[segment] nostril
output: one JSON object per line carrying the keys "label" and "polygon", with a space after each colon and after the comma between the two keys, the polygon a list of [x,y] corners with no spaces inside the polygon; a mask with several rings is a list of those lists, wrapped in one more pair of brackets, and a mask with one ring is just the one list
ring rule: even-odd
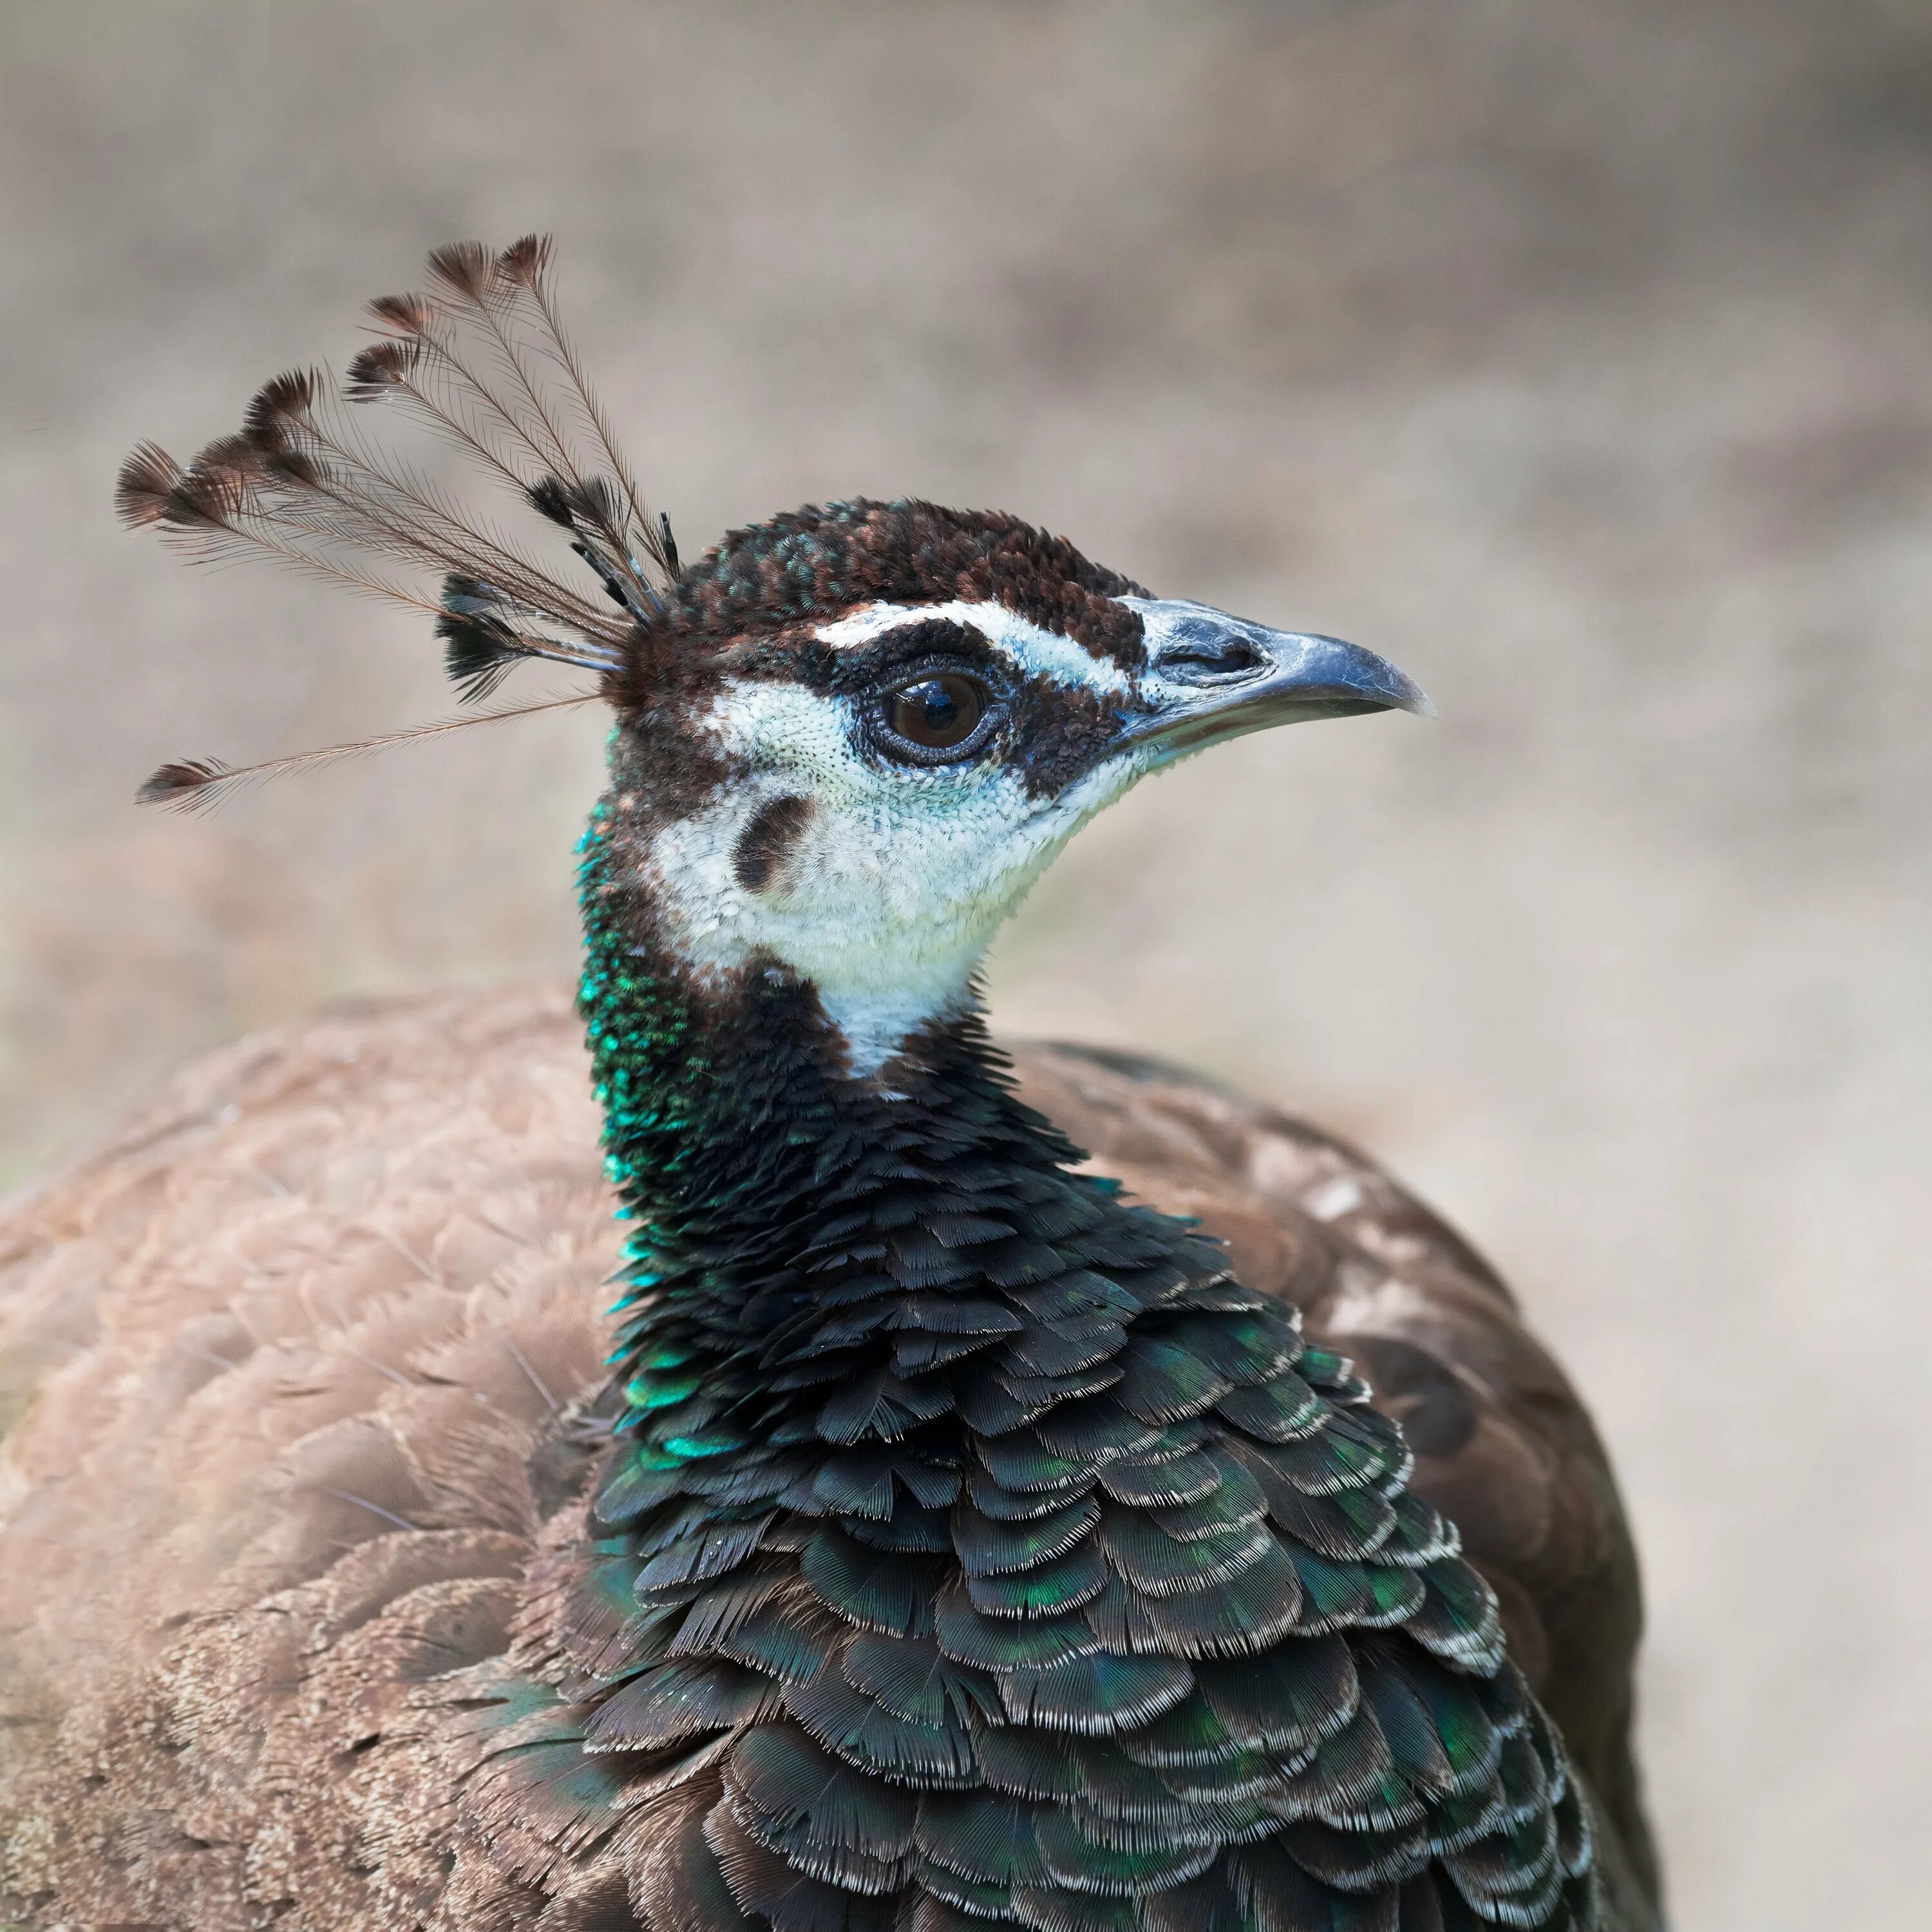
{"label": "nostril", "polygon": [[1210,639],[1180,640],[1160,654],[1157,667],[1162,676],[1192,681],[1204,681],[1250,674],[1262,668],[1265,662],[1263,652],[1252,640],[1238,634],[1223,634]]}

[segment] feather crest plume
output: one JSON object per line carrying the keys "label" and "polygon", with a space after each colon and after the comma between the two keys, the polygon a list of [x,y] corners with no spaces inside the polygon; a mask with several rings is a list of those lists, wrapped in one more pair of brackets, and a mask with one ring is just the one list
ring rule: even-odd
{"label": "feather crest plume", "polygon": [[[248,404],[241,430],[212,442],[184,465],[152,442],[138,446],[119,472],[116,505],[129,526],[154,526],[194,559],[258,555],[425,613],[444,644],[446,668],[466,703],[488,698],[519,663],[535,659],[592,674],[599,686],[578,697],[507,708],[236,769],[208,760],[165,765],[140,790],[142,802],[206,805],[244,782],[464,727],[605,695],[658,618],[680,566],[668,520],[650,511],[562,326],[554,296],[550,240],[530,235],[497,253],[476,242],[448,244],[430,254],[425,291],[379,298],[368,306],[379,338],[355,357],[340,385],[320,370],[290,370],[266,382]],[[369,429],[367,405],[400,412],[565,532],[598,586],[569,584]],[[440,589],[422,584],[422,572],[441,573]]]}

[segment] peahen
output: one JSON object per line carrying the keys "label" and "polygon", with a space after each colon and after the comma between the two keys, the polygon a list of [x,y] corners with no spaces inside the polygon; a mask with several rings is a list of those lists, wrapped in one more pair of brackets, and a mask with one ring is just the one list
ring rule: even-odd
{"label": "peahen", "polygon": [[[1242,732],[1427,701],[1378,656],[1151,594],[1012,516],[862,500],[776,517],[686,566],[628,473],[556,320],[545,243],[436,252],[426,294],[386,299],[344,388],[304,372],[268,384],[239,431],[184,466],[144,446],[122,472],[122,510],[200,556],[259,550],[431,610],[466,699],[533,657],[589,675],[611,712],[610,780],[580,852],[591,1100],[562,1001],[511,994],[353,1012],[244,1043],[185,1072],[160,1111],[0,1220],[0,1343],[13,1400],[0,1501],[0,1917],[29,1924],[584,1932],[1391,1932],[1658,1925],[1657,1880],[1629,1748],[1636,1570],[1612,1480],[1586,1414],[1484,1261],[1350,1148],[1167,1066],[1070,1047],[1002,1052],[986,1030],[974,976],[993,931],[1070,836],[1144,775]],[[425,422],[554,525],[587,568],[560,578],[367,434],[364,406]],[[190,805],[300,760],[164,766],[143,796]],[[442,573],[440,596],[392,579],[399,566]]]}

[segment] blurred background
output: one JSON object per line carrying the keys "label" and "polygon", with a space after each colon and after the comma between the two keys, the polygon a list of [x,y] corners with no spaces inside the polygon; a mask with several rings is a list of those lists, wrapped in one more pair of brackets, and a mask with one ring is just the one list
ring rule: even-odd
{"label": "blurred background", "polygon": [[46,1170],[146,1096],[183,1055],[333,999],[570,972],[572,839],[600,783],[598,721],[572,712],[320,773],[198,820],[136,813],[131,789],[164,756],[257,757],[446,712],[434,647],[416,625],[271,572],[191,572],[112,522],[112,472],[136,437],[196,446],[278,366],[352,353],[361,298],[412,283],[430,244],[554,229],[578,340],[685,550],[799,501],[864,493],[1011,508],[1154,587],[1384,650],[1434,693],[1440,724],[1389,718],[1250,740],[1144,789],[1072,848],[997,952],[992,991],[1005,1029],[1124,1042],[1196,1062],[1366,1142],[1489,1248],[1593,1400],[1620,1465],[1648,1568],[1646,1757],[1680,1924],[1706,1929],[1904,1924],[1922,1910],[1925,1737],[1930,1726],[1927,1121],[1931,1106],[1932,8],[1918,0],[1420,0],[664,4],[647,0],[9,0],[0,13],[1,341],[0,1186]]}

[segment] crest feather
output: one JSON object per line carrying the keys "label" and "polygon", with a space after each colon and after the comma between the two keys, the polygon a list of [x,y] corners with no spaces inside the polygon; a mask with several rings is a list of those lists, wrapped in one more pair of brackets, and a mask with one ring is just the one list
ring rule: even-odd
{"label": "crest feather", "polygon": [[364,755],[394,746],[485,724],[596,701],[601,694],[589,692],[473,713],[240,766],[232,766],[218,759],[182,760],[163,764],[137,790],[134,802],[193,812],[211,808],[239,788],[298,770]]}
{"label": "crest feather", "polygon": [[[466,703],[487,698],[524,659],[538,658],[592,674],[600,694],[614,695],[662,614],[680,568],[668,520],[650,509],[562,328],[550,286],[551,242],[532,234],[498,253],[476,242],[452,242],[431,252],[424,290],[377,298],[368,308],[381,335],[352,360],[341,383],[321,370],[298,368],[273,377],[249,400],[240,430],[209,444],[185,466],[153,442],[140,444],[122,466],[115,493],[118,514],[131,527],[152,526],[196,560],[258,554],[431,615],[452,678]],[[596,584],[569,582],[356,421],[369,405],[384,406],[461,454],[511,496],[564,529]],[[454,722],[238,770],[194,760],[164,766],[142,790],[144,802],[197,804],[245,779],[454,728]],[[425,569],[437,574],[441,592],[410,579]]]}

